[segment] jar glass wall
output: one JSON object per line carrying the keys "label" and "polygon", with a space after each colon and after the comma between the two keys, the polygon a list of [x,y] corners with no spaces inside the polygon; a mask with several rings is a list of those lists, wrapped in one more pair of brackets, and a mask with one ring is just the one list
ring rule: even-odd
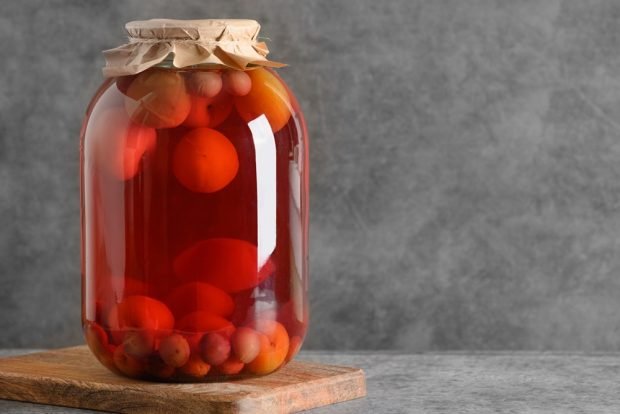
{"label": "jar glass wall", "polygon": [[200,381],[269,374],[281,367],[298,352],[306,332],[308,318],[307,285],[308,179],[308,144],[304,120],[297,101],[285,83],[271,69],[257,68],[245,71],[202,67],[185,70],[154,67],[136,75],[112,78],[105,81],[88,108],[81,136],[81,175],[83,322],[87,343],[100,361],[111,370],[129,377],[173,381]]}

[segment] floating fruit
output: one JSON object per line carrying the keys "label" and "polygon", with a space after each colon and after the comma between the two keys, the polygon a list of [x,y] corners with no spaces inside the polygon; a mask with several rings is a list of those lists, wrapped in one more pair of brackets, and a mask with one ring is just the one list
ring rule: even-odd
{"label": "floating fruit", "polygon": [[225,375],[232,375],[237,374],[242,371],[245,365],[244,362],[233,356],[231,356],[225,361],[216,367],[218,372]]}
{"label": "floating fruit", "polygon": [[277,132],[285,126],[290,118],[292,110],[291,102],[286,88],[276,76],[268,70],[260,68],[245,72],[250,76],[252,86],[250,92],[244,96],[235,97],[235,105],[240,116],[247,122],[249,122],[264,114],[266,117],[273,131]]}
{"label": "floating fruit", "polygon": [[124,347],[121,345],[116,348],[114,353],[113,358],[116,368],[124,374],[131,377],[139,377],[144,373],[145,367],[144,361],[138,358],[132,356],[126,353]]}
{"label": "floating fruit", "polygon": [[98,161],[111,175],[120,180],[127,180],[133,178],[138,172],[140,163],[144,154],[154,149],[156,142],[156,133],[155,129],[133,123],[122,109],[116,108],[104,112],[95,124],[97,137],[96,150]]}
{"label": "floating fruit", "polygon": [[156,348],[156,335],[154,331],[146,330],[142,330],[138,331],[134,331],[124,332],[122,343],[125,353],[136,358],[143,358],[153,353]]}
{"label": "floating fruit", "polygon": [[166,299],[166,302],[172,311],[176,318],[180,318],[190,313],[197,311],[205,311],[214,314],[226,317],[230,316],[234,309],[234,303],[231,297],[221,289],[207,283],[199,282],[191,282],[180,286],[173,290]]}
{"label": "floating fruit", "polygon": [[200,342],[200,355],[204,361],[211,365],[219,365],[226,361],[230,355],[231,347],[230,340],[226,336],[219,333],[206,333]]}
{"label": "floating fruit", "polygon": [[195,378],[200,378],[206,376],[210,370],[211,366],[202,360],[200,356],[192,354],[190,358],[186,364],[180,368],[180,371],[185,374]]}
{"label": "floating fruit", "polygon": [[199,349],[199,342],[205,333],[220,333],[226,336],[230,336],[234,330],[234,326],[227,320],[220,316],[204,311],[198,311],[186,315],[177,322],[175,329],[184,335],[188,342],[192,351],[193,352]]}
{"label": "floating fruit", "polygon": [[191,191],[210,193],[220,190],[229,184],[235,177],[238,171],[239,163],[236,150],[232,143],[223,135],[215,130],[207,128],[196,128],[187,133],[176,146],[173,157],[173,171],[178,181]]}
{"label": "floating fruit", "polygon": [[243,240],[227,238],[214,238],[200,241],[182,253],[174,260],[173,267],[176,276],[183,280],[200,280],[211,284],[227,292],[237,292],[255,287],[275,271],[273,264],[268,258],[265,263],[258,264],[257,249],[255,245]]}
{"label": "floating fruit", "polygon": [[234,353],[242,363],[248,363],[254,360],[259,353],[261,345],[259,333],[252,329],[247,327],[239,327],[231,337],[231,345]]}
{"label": "floating fruit", "polygon": [[283,326],[279,323],[275,321],[264,320],[262,321],[257,321],[254,328],[261,333],[260,340],[260,352],[253,361],[246,365],[249,371],[255,374],[262,375],[270,373],[274,371],[282,365],[287,355],[289,347],[289,339],[288,334]]}
{"label": "floating fruit", "polygon": [[153,128],[172,128],[180,125],[185,119],[190,111],[191,104],[189,96],[186,92],[184,80],[180,74],[171,71],[151,69],[141,73],[135,78],[126,91],[125,109],[134,122]]}
{"label": "floating fruit", "polygon": [[248,94],[252,88],[252,81],[250,77],[246,72],[242,71],[231,70],[224,73],[224,86],[227,93],[237,96],[244,96]]}
{"label": "floating fruit", "polygon": [[180,367],[184,365],[188,362],[190,355],[190,347],[188,342],[182,335],[176,334],[172,334],[162,339],[159,346],[159,354],[165,363],[173,367]]}
{"label": "floating fruit", "polygon": [[118,329],[123,330],[127,329],[131,330],[142,329],[149,331],[166,331],[171,330],[174,326],[174,316],[165,304],[157,300],[147,296],[140,296],[136,295],[127,297],[110,311],[108,318],[109,325]]}
{"label": "floating fruit", "polygon": [[212,98],[218,95],[222,89],[222,78],[220,74],[216,72],[206,71],[197,71],[199,72],[194,72],[189,76],[188,89],[194,94],[203,97]]}

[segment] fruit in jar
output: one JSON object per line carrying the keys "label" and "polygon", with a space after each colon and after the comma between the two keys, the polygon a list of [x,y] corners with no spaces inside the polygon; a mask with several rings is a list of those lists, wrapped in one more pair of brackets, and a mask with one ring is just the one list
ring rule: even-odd
{"label": "fruit in jar", "polygon": [[232,375],[237,374],[242,371],[245,365],[241,360],[233,356],[232,356],[219,365],[217,367],[218,372],[225,375]]}
{"label": "fruit in jar", "polygon": [[188,342],[181,334],[172,334],[162,339],[159,346],[159,354],[164,363],[172,367],[181,367],[188,362],[190,355],[190,347]]}
{"label": "fruit in jar", "polygon": [[200,378],[205,376],[209,373],[211,366],[202,360],[200,356],[192,354],[189,359],[187,363],[180,368],[181,372],[189,376],[196,378]]}
{"label": "fruit in jar", "polygon": [[252,81],[250,77],[245,71],[230,70],[224,73],[224,78],[225,90],[230,94],[237,96],[243,96],[247,95],[250,91],[252,87]]}
{"label": "fruit in jar", "polygon": [[183,280],[200,280],[211,284],[227,292],[232,293],[252,288],[258,285],[274,271],[274,266],[269,258],[265,263],[258,264],[258,253],[255,245],[243,240],[228,238],[213,238],[200,241],[183,252],[174,260],[173,267],[176,276]]}
{"label": "fruit in jar", "polygon": [[120,180],[127,180],[132,178],[137,174],[143,155],[154,149],[156,142],[156,133],[155,129],[136,124],[130,121],[125,111],[119,108],[114,108],[103,113],[95,125],[97,137],[96,150],[98,157],[98,162],[114,177]]}
{"label": "fruit in jar", "polygon": [[218,95],[222,89],[223,82],[220,73],[213,71],[196,71],[189,75],[188,89],[194,94],[203,97],[212,98]]}
{"label": "fruit in jar", "polygon": [[248,370],[255,374],[262,375],[270,373],[274,371],[282,365],[287,355],[289,346],[289,339],[288,334],[283,326],[279,323],[275,321],[265,320],[260,321],[256,321],[255,325],[256,330],[262,334],[260,337],[260,351],[254,360],[246,365]]}
{"label": "fruit in jar", "polygon": [[130,355],[125,352],[124,346],[121,345],[116,348],[114,352],[113,358],[116,368],[124,374],[131,377],[137,377],[143,374],[145,369],[144,361],[138,358],[134,357]]}
{"label": "fruit in jar", "polygon": [[154,352],[156,347],[156,336],[155,332],[149,331],[142,331],[118,332],[117,334],[123,335],[122,339],[122,343],[124,347],[124,351],[129,355],[138,358],[142,358]]}
{"label": "fruit in jar", "polygon": [[251,80],[251,89],[247,95],[235,97],[235,105],[238,113],[246,122],[250,122],[264,113],[273,131],[276,132],[283,128],[291,117],[292,109],[291,102],[287,90],[280,80],[274,74],[267,70],[262,68],[257,68],[246,72]]}
{"label": "fruit in jar", "polygon": [[189,96],[186,91],[184,80],[180,74],[172,71],[157,69],[151,69],[139,74],[131,83],[126,91],[125,108],[132,121],[153,128],[173,128],[180,125],[190,112],[191,104]]}
{"label": "fruit in jar", "polygon": [[210,120],[210,115],[207,109],[207,104],[210,99],[201,96],[195,95],[190,95],[191,107],[188,115],[181,125],[192,128],[203,127],[208,127]]}
{"label": "fruit in jar", "polygon": [[150,375],[156,378],[164,380],[172,377],[175,373],[175,368],[169,365],[162,360],[159,355],[152,355],[146,359],[145,366],[145,370],[146,374]]}
{"label": "fruit in jar", "polygon": [[147,296],[136,295],[128,297],[112,308],[108,316],[108,325],[112,330],[121,334],[125,331],[130,331],[143,330],[145,334],[149,334],[158,335],[170,330],[174,327],[174,318],[172,313],[165,304],[157,300]]}
{"label": "fruit in jar", "polygon": [[205,333],[219,333],[225,336],[230,336],[234,330],[234,326],[229,321],[218,315],[203,311],[197,311],[186,315],[177,322],[175,329],[184,335],[190,345],[190,349],[194,352],[199,350],[199,344],[201,339]]}
{"label": "fruit in jar", "polygon": [[231,337],[231,343],[232,349],[237,358],[243,363],[248,363],[254,360],[260,351],[261,343],[259,333],[252,329],[247,327],[238,327]]}
{"label": "fruit in jar", "polygon": [[239,164],[237,153],[235,147],[226,137],[216,130],[208,128],[195,128],[184,135],[174,150],[172,165],[174,174],[178,181],[188,189],[195,192],[210,193],[220,190],[228,185],[237,175]]}
{"label": "fruit in jar", "polygon": [[187,117],[183,123],[183,125],[191,128],[206,127],[214,128],[220,125],[231,113],[233,105],[232,98],[228,95],[223,93],[215,97],[208,98],[195,95],[190,95],[191,103],[191,109]]}
{"label": "fruit in jar", "polygon": [[165,301],[177,319],[190,313],[198,311],[202,311],[226,317],[230,316],[234,309],[234,303],[231,297],[223,290],[207,283],[201,282],[191,282],[182,285],[173,290],[168,296]]}
{"label": "fruit in jar", "polygon": [[231,347],[229,338],[219,333],[206,333],[200,342],[200,354],[203,360],[209,364],[214,366],[219,365],[226,361],[230,355]]}

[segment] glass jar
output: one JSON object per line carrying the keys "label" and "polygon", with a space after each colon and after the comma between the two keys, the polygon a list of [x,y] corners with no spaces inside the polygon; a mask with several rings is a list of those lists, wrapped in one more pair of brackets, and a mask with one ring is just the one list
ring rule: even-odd
{"label": "glass jar", "polygon": [[83,325],[88,345],[100,362],[114,372],[134,378],[169,381],[206,381],[270,374],[284,365],[299,351],[307,329],[308,142],[304,119],[295,96],[274,70],[253,63],[242,69],[209,63],[177,68],[168,58],[137,73],[107,78],[88,107],[81,135],[81,174]]}

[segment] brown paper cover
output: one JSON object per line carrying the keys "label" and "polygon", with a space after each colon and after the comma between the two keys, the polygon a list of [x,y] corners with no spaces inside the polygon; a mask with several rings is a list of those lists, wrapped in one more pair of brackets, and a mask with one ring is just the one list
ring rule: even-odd
{"label": "brown paper cover", "polygon": [[256,21],[252,20],[231,19],[185,20],[153,19],[144,21],[134,21],[127,23],[125,27],[129,38],[129,43],[103,52],[106,62],[103,72],[105,77],[112,77],[136,74],[156,65],[167,63],[176,68],[183,68],[196,65],[205,65],[242,70],[257,66],[281,67],[286,65],[281,63],[267,60],[266,56],[269,52],[265,43],[257,40],[261,25]]}

